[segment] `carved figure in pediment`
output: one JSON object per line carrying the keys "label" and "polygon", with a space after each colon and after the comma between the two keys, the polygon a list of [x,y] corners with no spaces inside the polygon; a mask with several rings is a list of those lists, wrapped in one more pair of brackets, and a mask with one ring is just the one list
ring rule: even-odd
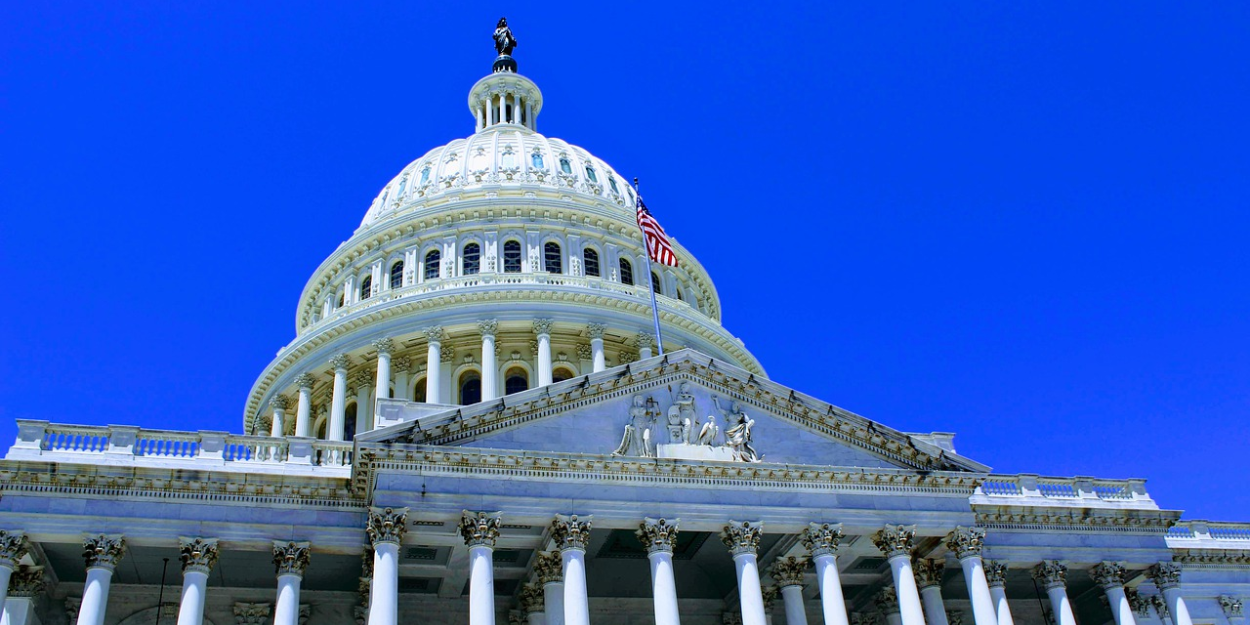
{"label": "carved figure in pediment", "polygon": [[736,401],[732,402],[728,411],[721,407],[717,397],[713,395],[712,400],[717,409],[724,417],[726,425],[724,432],[727,446],[733,450],[738,460],[745,462],[759,462],[762,458],[754,449],[752,445],[752,429],[755,422],[743,410],[740,403]]}
{"label": "carved figure in pediment", "polygon": [[670,438],[670,443],[692,443],[694,431],[698,426],[695,408],[695,397],[688,382],[682,382],[667,413],[667,421]]}
{"label": "carved figure in pediment", "polygon": [[629,419],[626,425],[621,442],[616,451],[612,452],[612,456],[630,456],[655,457],[654,448],[651,439],[651,432],[650,425],[654,422],[658,412],[655,408],[655,403],[653,399],[635,395],[629,410]]}
{"label": "carved figure in pediment", "polygon": [[715,442],[720,430],[716,423],[714,415],[708,415],[699,433],[695,442],[700,445],[711,446],[715,445]]}

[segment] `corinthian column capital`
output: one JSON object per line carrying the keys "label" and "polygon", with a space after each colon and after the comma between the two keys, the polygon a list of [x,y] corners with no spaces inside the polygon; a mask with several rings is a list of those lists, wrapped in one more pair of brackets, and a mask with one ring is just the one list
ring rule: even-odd
{"label": "corinthian column capital", "polygon": [[335,355],[330,358],[329,363],[330,365],[336,372],[340,370],[346,371],[351,364],[352,360],[349,355],[340,353]]}
{"label": "corinthian column capital", "polygon": [[1064,587],[1066,583],[1066,573],[1067,567],[1061,563],[1055,560],[1044,560],[1034,568],[1033,575],[1034,579],[1041,583],[1046,590],[1059,587]]}
{"label": "corinthian column capital", "polygon": [[1226,617],[1230,618],[1242,618],[1244,615],[1242,599],[1224,595],[1222,595],[1217,598]]}
{"label": "corinthian column capital", "polygon": [[0,564],[11,568],[15,567],[18,561],[28,552],[29,544],[25,533],[21,531],[12,531],[0,530]]}
{"label": "corinthian column capital", "polygon": [[803,586],[804,574],[811,562],[806,558],[789,556],[784,558],[779,558],[771,567],[770,574],[780,589],[790,586]]}
{"label": "corinthian column capital", "polygon": [[639,331],[636,336],[636,343],[639,348],[649,348],[654,346],[655,338],[650,332]]}
{"label": "corinthian column capital", "polygon": [[485,546],[494,549],[501,525],[501,512],[474,512],[463,510],[460,528],[461,535],[468,547]]}
{"label": "corinthian column capital", "polygon": [[584,551],[589,540],[592,523],[592,516],[579,517],[578,515],[561,515],[557,514],[552,523],[552,536],[556,542],[558,547],[561,551],[572,549]]}
{"label": "corinthian column capital", "polygon": [[292,574],[302,577],[310,561],[310,542],[282,541],[273,541],[272,545],[273,559],[277,576]]}
{"label": "corinthian column capital", "polygon": [[528,583],[522,587],[519,597],[520,604],[522,608],[527,614],[531,614],[544,611],[545,607],[545,601],[544,592],[540,584]]}
{"label": "corinthian column capital", "polygon": [[1142,596],[1136,588],[1125,588],[1125,594],[1131,609],[1139,618],[1149,618],[1149,613],[1150,604],[1148,597]]}
{"label": "corinthian column capital", "polygon": [[557,552],[540,552],[537,556],[535,563],[535,571],[541,584],[555,583],[559,583],[563,581],[561,555]]}
{"label": "corinthian column capital", "polygon": [[406,515],[409,509],[405,507],[400,509],[371,507],[369,511],[368,520],[366,531],[371,544],[388,543],[400,544],[403,536],[406,531]]}
{"label": "corinthian column capital", "polygon": [[1005,577],[1008,570],[1007,564],[1003,562],[986,560],[984,563],[984,569],[989,587],[1005,587]]}
{"label": "corinthian column capital", "polygon": [[656,552],[672,553],[675,547],[680,519],[674,519],[671,523],[662,518],[658,519],[646,517],[640,525],[636,535],[643,544],[649,555]]}
{"label": "corinthian column capital", "polygon": [[1149,568],[1148,575],[1155,583],[1155,584],[1161,591],[1167,589],[1178,587],[1180,582],[1181,568],[1179,564],[1172,562],[1161,562]]}
{"label": "corinthian column capital", "polygon": [[483,336],[495,336],[497,333],[498,321],[494,319],[484,320],[478,322],[479,333]]}
{"label": "corinthian column capital", "polygon": [[947,547],[959,559],[970,557],[980,557],[986,533],[984,528],[957,526],[946,538]]}
{"label": "corinthian column capital", "polygon": [[744,554],[756,554],[762,534],[762,521],[756,521],[752,522],[748,521],[741,522],[732,520],[722,529],[720,536],[723,542],[733,556]]}
{"label": "corinthian column capital", "polygon": [[1092,579],[1101,587],[1105,589],[1124,586],[1125,568],[1121,565],[1114,562],[1103,562],[1090,569],[1089,573]]}
{"label": "corinthian column capital", "polygon": [[125,541],[122,535],[100,535],[87,535],[84,539],[84,550],[83,555],[88,569],[100,567],[112,570],[116,565],[124,556],[127,549]]}
{"label": "corinthian column capital", "polygon": [[432,326],[424,329],[423,331],[428,341],[432,343],[441,343],[443,336],[443,328],[440,326]]}
{"label": "corinthian column capital", "polygon": [[886,525],[871,536],[872,543],[889,558],[901,555],[909,556],[914,544],[915,526],[893,525]]}
{"label": "corinthian column capital", "polygon": [[604,324],[591,322],[587,324],[587,334],[590,339],[603,339],[606,329],[606,325]]}
{"label": "corinthian column capital", "polygon": [[887,615],[894,614],[898,614],[901,610],[897,595],[897,591],[893,585],[887,585],[880,590],[874,597],[873,601],[881,612]]}
{"label": "corinthian column capital", "polygon": [[11,578],[9,593],[9,597],[35,597],[41,595],[46,587],[46,580],[43,566],[20,565],[14,572]]}
{"label": "corinthian column capital", "polygon": [[533,322],[533,330],[535,335],[550,335],[551,329],[554,321],[550,319],[535,319]]}
{"label": "corinthian column capital", "polygon": [[271,605],[267,603],[235,603],[233,607],[233,612],[235,616],[237,625],[267,625],[272,622],[271,613]]}
{"label": "corinthian column capital", "polygon": [[375,348],[379,355],[386,354],[388,355],[392,353],[394,346],[394,341],[390,338],[381,338],[372,342],[373,347]]}
{"label": "corinthian column capital", "polygon": [[306,372],[299,375],[294,379],[295,384],[302,389],[311,389],[315,385],[316,379],[314,375]]}
{"label": "corinthian column capital", "polygon": [[213,538],[206,539],[198,538],[180,537],[180,559],[184,572],[195,571],[209,573],[216,562],[219,554],[217,540]]}
{"label": "corinthian column capital", "polygon": [[842,530],[842,524],[818,523],[810,523],[808,528],[804,529],[801,535],[800,540],[812,557],[827,555],[835,555],[843,535]]}
{"label": "corinthian column capital", "polygon": [[931,586],[937,586],[941,584],[942,576],[944,569],[944,563],[933,559],[920,558],[916,558],[913,563],[913,572],[918,588],[922,589]]}

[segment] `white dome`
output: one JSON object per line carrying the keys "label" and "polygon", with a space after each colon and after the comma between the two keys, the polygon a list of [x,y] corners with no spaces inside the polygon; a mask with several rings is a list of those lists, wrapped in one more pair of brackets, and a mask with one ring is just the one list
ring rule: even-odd
{"label": "white dome", "polygon": [[607,164],[584,149],[561,140],[547,137],[522,126],[513,124],[495,124],[465,139],[459,139],[430,151],[407,166],[385,186],[375,198],[361,223],[362,229],[413,209],[469,193],[503,190],[510,195],[519,191],[558,192],[563,195],[577,195],[619,206],[632,218],[635,193],[626,180]]}

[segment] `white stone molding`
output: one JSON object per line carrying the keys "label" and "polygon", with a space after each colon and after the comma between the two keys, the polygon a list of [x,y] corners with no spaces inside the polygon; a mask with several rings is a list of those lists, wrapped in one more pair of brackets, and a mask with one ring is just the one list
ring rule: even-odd
{"label": "white stone molding", "polygon": [[646,517],[635,533],[646,549],[648,554],[659,551],[672,553],[676,544],[680,519],[675,519],[670,522],[665,519]]}
{"label": "white stone molding", "polygon": [[893,525],[887,524],[884,528],[874,533],[871,538],[874,545],[888,558],[904,555],[909,556],[914,545],[915,526]]}
{"label": "white stone molding", "polygon": [[247,603],[239,602],[234,604],[233,611],[236,621],[236,625],[270,625],[271,622],[272,604],[268,603]]}
{"label": "white stone molding", "polygon": [[406,530],[408,508],[370,507],[366,530],[370,543],[376,548],[379,543],[391,543],[397,545],[401,543]]}
{"label": "white stone molding", "polygon": [[557,514],[551,525],[551,535],[560,551],[573,550],[585,551],[586,546],[589,542],[593,515],[582,516]]}
{"label": "white stone molding", "polygon": [[98,568],[105,568],[112,571],[127,552],[126,541],[122,535],[111,535],[99,534],[97,535],[85,535],[84,540],[84,557],[87,569]]}
{"label": "white stone molding", "polygon": [[584,344],[580,344],[576,346],[578,358],[583,361],[588,360],[592,360],[594,353],[590,345]]}
{"label": "white stone molding", "polygon": [[918,587],[922,592],[927,588],[933,586],[940,586],[944,570],[944,563],[935,559],[923,558],[914,558],[912,568],[915,579]]}
{"label": "white stone molding", "polygon": [[459,528],[462,537],[467,547],[484,546],[494,549],[501,525],[502,525],[501,512],[473,512],[466,510],[462,512],[461,522]]}
{"label": "white stone molding", "polygon": [[770,575],[781,590],[791,586],[803,586],[804,576],[811,563],[807,558],[792,556],[777,558],[770,570]]}
{"label": "white stone molding", "polygon": [[219,552],[217,538],[203,538],[179,537],[180,559],[184,573],[190,571],[197,571],[208,574],[217,562]]}
{"label": "white stone molding", "polygon": [[747,553],[756,555],[762,534],[762,521],[747,521],[741,522],[731,520],[722,530],[720,536],[722,541],[733,556]]}
{"label": "white stone molding", "polygon": [[294,541],[272,541],[273,561],[275,565],[276,576],[294,575],[301,578],[310,562],[310,543]]}

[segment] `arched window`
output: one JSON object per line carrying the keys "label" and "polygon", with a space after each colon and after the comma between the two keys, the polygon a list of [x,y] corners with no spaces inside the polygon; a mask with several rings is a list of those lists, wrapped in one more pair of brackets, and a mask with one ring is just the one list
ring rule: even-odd
{"label": "arched window", "polygon": [[414,386],[412,396],[414,402],[426,403],[427,399],[427,387],[426,378],[423,377],[418,379]]}
{"label": "arched window", "polygon": [[585,171],[588,177],[591,182],[598,182],[596,173],[594,169],[589,166],[585,166]]}
{"label": "arched window", "polygon": [[663,292],[659,276],[655,272],[651,272],[651,286],[655,293],[662,296]]}
{"label": "arched window", "polygon": [[401,260],[392,265],[390,272],[390,288],[394,289],[402,288],[404,268],[404,262]]}
{"label": "arched window", "polygon": [[459,385],[460,391],[460,405],[468,405],[481,402],[482,393],[480,374],[474,371],[465,372],[461,377]]}
{"label": "arched window", "polygon": [[520,242],[513,240],[505,242],[503,255],[504,265],[504,271],[507,273],[519,273],[522,269],[522,255]]}
{"label": "arched window", "polygon": [[553,370],[553,378],[552,376],[553,383],[568,380],[576,376],[568,369],[561,367]]}
{"label": "arched window", "polygon": [[620,258],[619,261],[620,283],[633,286],[634,282],[631,262],[624,258]]}
{"label": "arched window", "polygon": [[561,170],[565,174],[571,175],[572,171],[570,161],[566,158],[561,158],[559,162]]}
{"label": "arched window", "polygon": [[549,273],[562,273],[562,258],[560,244],[553,242],[547,242],[544,246],[544,269]]}
{"label": "arched window", "polygon": [[468,243],[463,247],[462,262],[462,275],[471,275],[478,274],[480,270],[480,246],[476,243]]}
{"label": "arched window", "polygon": [[517,368],[512,368],[507,371],[505,378],[505,394],[509,395],[527,390],[529,386],[527,373],[523,369]]}
{"label": "arched window", "polygon": [[612,193],[615,195],[619,195],[619,190],[615,178],[609,175],[609,181]]}
{"label": "arched window", "polygon": [[441,255],[439,250],[432,250],[427,253],[425,257],[424,278],[427,280],[438,279],[440,271],[440,263]]}
{"label": "arched window", "polygon": [[543,169],[544,165],[544,162],[542,154],[537,152],[532,154],[531,162],[533,168],[538,169]]}
{"label": "arched window", "polygon": [[423,168],[421,172],[420,184],[424,185],[428,182],[429,178],[430,171],[430,167],[426,166],[428,167]]}
{"label": "arched window", "polygon": [[347,405],[345,412],[344,441],[352,441],[357,430],[358,418],[358,405],[354,402]]}
{"label": "arched window", "polygon": [[600,277],[600,273],[599,256],[596,250],[592,248],[585,248],[583,252],[583,264],[586,276]]}
{"label": "arched window", "polygon": [[361,282],[360,291],[360,300],[368,299],[372,294],[372,276],[365,276]]}

